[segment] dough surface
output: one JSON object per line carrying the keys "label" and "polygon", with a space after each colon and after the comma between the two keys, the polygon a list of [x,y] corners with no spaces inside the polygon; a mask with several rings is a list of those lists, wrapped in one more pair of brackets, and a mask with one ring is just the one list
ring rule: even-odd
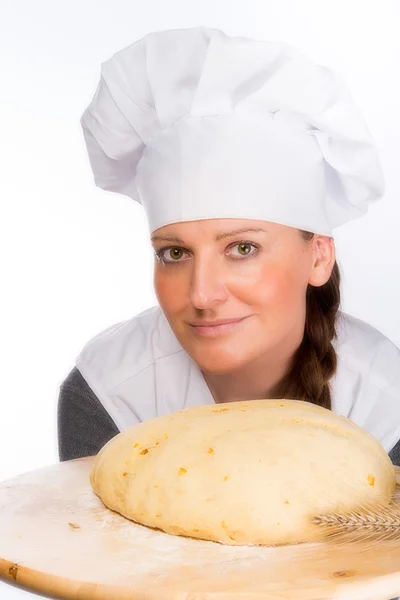
{"label": "dough surface", "polygon": [[381,445],[373,436],[350,420],[311,403],[295,400],[255,400],[193,407],[141,423],[122,432],[107,443],[96,456],[90,478],[92,488],[107,507],[138,523],[172,533],[229,544],[261,544],[270,545],[318,540],[319,527],[310,522],[313,516],[327,512],[356,510],[363,506],[386,506],[392,498],[395,488],[395,470],[389,457]]}

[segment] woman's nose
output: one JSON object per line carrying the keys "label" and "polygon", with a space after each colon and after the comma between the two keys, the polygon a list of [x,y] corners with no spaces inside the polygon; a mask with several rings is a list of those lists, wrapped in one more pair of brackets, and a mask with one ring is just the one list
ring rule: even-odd
{"label": "woman's nose", "polygon": [[212,256],[201,256],[193,260],[193,267],[191,272],[190,291],[190,298],[193,306],[200,309],[204,309],[213,304],[224,300],[227,296],[224,269],[218,257]]}

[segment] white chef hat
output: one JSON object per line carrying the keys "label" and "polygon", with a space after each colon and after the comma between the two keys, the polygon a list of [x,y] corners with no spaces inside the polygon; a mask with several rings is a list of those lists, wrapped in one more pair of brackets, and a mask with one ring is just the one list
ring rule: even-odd
{"label": "white chef hat", "polygon": [[344,84],[332,70],[314,63],[287,44],[228,36],[217,28],[200,27],[152,32],[117,53],[101,64],[101,78],[91,102],[82,115],[81,122],[96,186],[128,196],[142,204],[145,210],[150,232],[171,223],[214,218],[244,218],[265,220],[330,236],[334,228],[365,214],[370,204],[384,194],[384,182],[378,156],[367,128]]}

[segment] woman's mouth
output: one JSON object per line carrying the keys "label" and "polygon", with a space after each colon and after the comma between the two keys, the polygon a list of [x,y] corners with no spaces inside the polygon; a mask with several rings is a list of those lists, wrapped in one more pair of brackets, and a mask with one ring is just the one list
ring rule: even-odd
{"label": "woman's mouth", "polygon": [[194,333],[201,336],[206,337],[217,337],[217,336],[232,332],[237,329],[240,325],[247,317],[242,318],[228,323],[217,325],[210,326],[196,325],[190,325]]}

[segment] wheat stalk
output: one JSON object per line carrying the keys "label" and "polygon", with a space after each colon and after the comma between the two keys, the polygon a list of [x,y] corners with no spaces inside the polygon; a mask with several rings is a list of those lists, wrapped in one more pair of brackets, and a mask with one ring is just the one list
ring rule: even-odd
{"label": "wheat stalk", "polygon": [[342,536],[354,535],[359,539],[369,539],[373,537],[378,536],[384,539],[393,539],[400,540],[400,507],[392,503],[387,506],[374,509],[365,509],[361,511],[352,511],[348,513],[335,513],[316,515],[311,519],[312,523],[319,526],[322,536],[328,538],[334,537],[336,540]]}

